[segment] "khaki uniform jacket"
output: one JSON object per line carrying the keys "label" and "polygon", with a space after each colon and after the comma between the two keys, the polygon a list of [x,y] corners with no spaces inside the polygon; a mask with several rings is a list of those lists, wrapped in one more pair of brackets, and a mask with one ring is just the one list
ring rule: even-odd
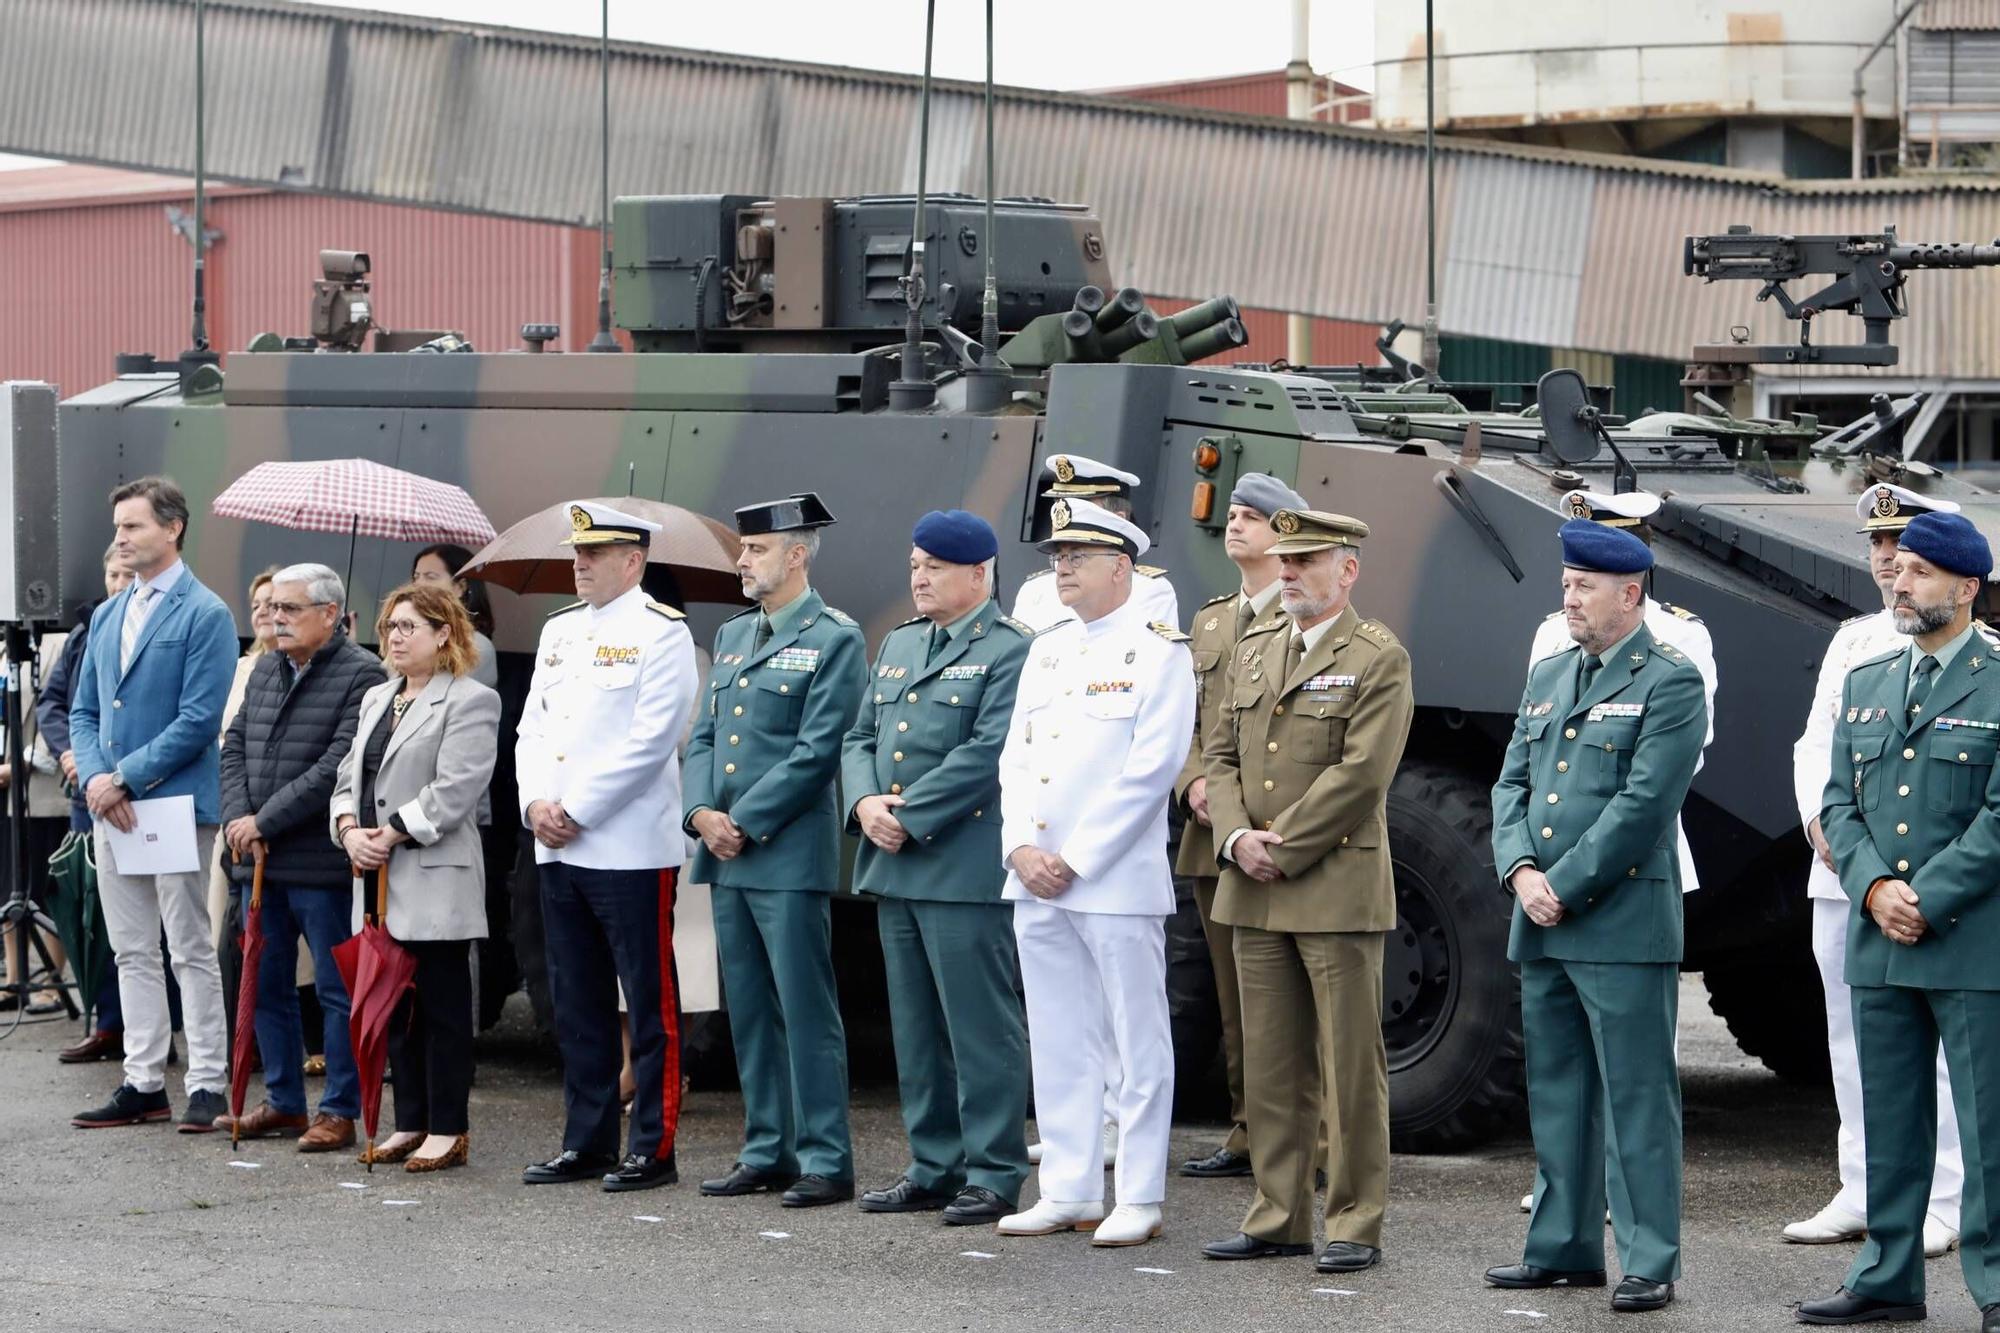
{"label": "khaki uniform jacket", "polygon": [[1225,861],[1214,904],[1214,919],[1230,925],[1289,932],[1369,932],[1393,929],[1396,907],[1386,824],[1386,794],[1404,749],[1414,712],[1409,655],[1392,632],[1347,607],[1284,680],[1277,678],[1292,628],[1288,620],[1243,637],[1224,681],[1226,696],[1204,745],[1209,801],[1218,851],[1235,829],[1273,830],[1285,840],[1270,850],[1284,878],[1264,885]]}
{"label": "khaki uniform jacket", "polygon": [[[1236,648],[1237,591],[1209,600],[1196,611],[1189,632],[1197,690],[1197,718],[1188,756],[1174,787],[1174,799],[1187,817],[1174,868],[1175,874],[1214,879],[1219,871],[1213,828],[1196,821],[1188,807],[1188,793],[1195,779],[1205,776],[1203,749],[1206,735],[1223,709],[1226,676]],[[1246,635],[1285,620],[1279,598],[1273,597],[1263,611],[1255,615]]]}

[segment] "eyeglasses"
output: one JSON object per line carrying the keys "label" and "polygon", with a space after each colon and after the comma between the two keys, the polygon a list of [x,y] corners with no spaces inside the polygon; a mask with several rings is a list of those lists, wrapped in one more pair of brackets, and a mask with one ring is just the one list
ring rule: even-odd
{"label": "eyeglasses", "polygon": [[388,638],[413,636],[426,628],[441,628],[427,621],[392,620],[383,627]]}
{"label": "eyeglasses", "polygon": [[289,617],[296,616],[313,607],[334,605],[330,602],[322,602],[298,603],[279,601],[274,601],[269,604],[269,609],[272,613]]}
{"label": "eyeglasses", "polygon": [[1084,551],[1086,552],[1067,553],[1051,555],[1048,559],[1049,569],[1059,572],[1076,569],[1083,561],[1102,556],[1113,556],[1120,553],[1105,551]]}

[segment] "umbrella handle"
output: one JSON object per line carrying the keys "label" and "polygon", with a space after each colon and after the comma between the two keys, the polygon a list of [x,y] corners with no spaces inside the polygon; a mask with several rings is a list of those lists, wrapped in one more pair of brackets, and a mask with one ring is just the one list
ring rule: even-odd
{"label": "umbrella handle", "polygon": [[386,863],[378,869],[378,881],[375,920],[377,925],[385,925],[386,916],[389,886],[389,870]]}
{"label": "umbrella handle", "polygon": [[[260,910],[265,864],[265,855],[261,848],[254,853],[253,862],[253,880],[251,892],[250,911]],[[242,861],[241,853],[232,853],[233,859],[240,865]]]}

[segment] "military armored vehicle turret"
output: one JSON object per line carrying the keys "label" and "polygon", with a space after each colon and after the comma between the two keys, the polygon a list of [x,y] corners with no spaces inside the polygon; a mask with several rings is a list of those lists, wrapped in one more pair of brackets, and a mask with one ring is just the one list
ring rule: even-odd
{"label": "military armored vehicle turret", "polygon": [[[836,515],[813,579],[828,600],[862,621],[871,645],[908,614],[903,574],[910,522],[925,509],[958,505],[986,515],[1004,535],[1000,584],[1009,597],[1035,565],[1038,472],[1050,454],[1080,452],[1141,476],[1137,513],[1188,609],[1235,584],[1220,540],[1231,486],[1247,470],[1269,470],[1320,507],[1359,515],[1373,526],[1358,604],[1394,629],[1412,654],[1419,713],[1388,813],[1402,919],[1391,943],[1384,1000],[1396,1145],[1441,1150],[1478,1141],[1517,1117],[1522,1082],[1517,981],[1503,954],[1509,903],[1490,865],[1488,794],[1520,695],[1531,634],[1558,601],[1557,497],[1578,482],[1609,490],[1624,458],[1640,486],[1663,495],[1655,594],[1706,619],[1721,668],[1714,741],[1685,813],[1705,887],[1687,901],[1689,959],[1745,1048],[1792,1077],[1824,1076],[1824,1041],[1802,907],[1807,852],[1791,794],[1790,755],[1825,643],[1841,619],[1880,605],[1854,533],[1854,497],[1875,477],[1955,498],[2000,538],[2000,504],[1893,449],[1907,402],[1829,437],[1809,421],[1753,422],[1702,414],[1623,421],[1603,395],[1591,401],[1616,450],[1577,426],[1580,385],[1559,422],[1539,418],[1530,387],[1447,386],[1364,370],[1307,372],[1216,365],[1244,336],[1228,298],[1157,317],[1134,292],[1113,292],[1106,240],[1090,212],[1041,200],[996,200],[990,231],[978,200],[932,196],[915,226],[910,199],[621,198],[614,209],[615,308],[634,355],[542,352],[554,332],[529,325],[522,350],[455,350],[448,339],[369,339],[367,304],[341,300],[354,257],[327,267],[313,336],[268,338],[214,366],[132,368],[61,406],[63,520],[76,533],[102,522],[102,497],[119,479],[164,470],[204,497],[262,459],[360,456],[465,485],[499,526],[567,495],[630,492],[719,515],[782,491],[815,489]],[[1190,905],[1170,939],[1182,1092],[1198,1104],[1220,1087],[1212,993]],[[202,579],[229,590],[275,558],[313,558],[316,540],[196,514],[187,550]],[[544,605],[500,598],[503,685],[519,695]],[[863,910],[838,912],[847,1003],[865,1002],[876,948]],[[358,604],[400,580],[408,551],[364,542],[357,565]],[[928,268],[917,355],[908,350],[901,278],[920,230]],[[978,267],[993,247],[999,342],[981,346]],[[93,543],[69,543],[68,590],[92,586]],[[699,642],[734,608],[689,606]]]}

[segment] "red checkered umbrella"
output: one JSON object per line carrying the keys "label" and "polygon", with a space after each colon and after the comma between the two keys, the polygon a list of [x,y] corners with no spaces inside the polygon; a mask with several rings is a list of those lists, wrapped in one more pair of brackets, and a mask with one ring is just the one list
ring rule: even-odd
{"label": "red checkered umbrella", "polygon": [[298,530],[350,534],[349,577],[351,582],[354,541],[361,535],[409,543],[452,543],[476,549],[494,540],[496,530],[468,493],[459,487],[362,459],[259,463],[223,491],[210,506],[213,514]]}

